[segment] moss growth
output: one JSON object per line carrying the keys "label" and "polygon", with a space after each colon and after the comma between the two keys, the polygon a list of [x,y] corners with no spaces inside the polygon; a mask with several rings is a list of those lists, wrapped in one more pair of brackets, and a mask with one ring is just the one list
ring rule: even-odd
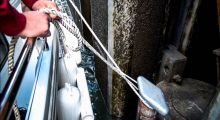
{"label": "moss growth", "polygon": [[[132,33],[131,32],[134,26],[134,21],[136,5],[135,0],[126,0],[120,1],[122,0],[114,0],[113,24],[114,40],[114,58],[119,66],[125,73],[129,72],[132,53],[132,43],[131,37]],[[112,94],[112,112],[113,116],[120,117],[122,117],[124,114],[125,103],[126,93],[125,89],[126,83],[123,79],[116,74],[114,72],[113,76],[113,80],[112,85],[113,83]]]}

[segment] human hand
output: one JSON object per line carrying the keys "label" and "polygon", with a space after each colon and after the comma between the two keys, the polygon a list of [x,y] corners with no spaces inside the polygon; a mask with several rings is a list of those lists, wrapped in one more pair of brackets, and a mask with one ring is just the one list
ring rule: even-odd
{"label": "human hand", "polygon": [[26,23],[25,27],[18,35],[18,36],[29,37],[43,37],[50,36],[48,15],[45,14],[37,11],[27,11],[29,12],[24,12],[23,14],[26,18]]}
{"label": "human hand", "polygon": [[[37,10],[45,8],[55,9],[55,10],[59,11],[57,6],[55,2],[50,1],[46,0],[39,0],[35,2],[32,7],[33,10]],[[59,17],[55,15],[51,14],[48,15],[53,19],[59,19]]]}

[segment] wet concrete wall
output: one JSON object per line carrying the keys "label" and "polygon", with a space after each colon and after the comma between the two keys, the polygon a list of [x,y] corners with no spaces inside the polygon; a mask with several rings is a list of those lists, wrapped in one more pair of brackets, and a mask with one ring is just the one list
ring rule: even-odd
{"label": "wet concrete wall", "polygon": [[[110,53],[114,58],[124,72],[128,74],[135,79],[140,75],[142,75],[154,82],[155,78],[157,75],[162,53],[162,49],[169,44],[174,44],[177,48],[181,42],[178,38],[181,37],[178,32],[182,33],[182,28],[179,23],[182,14],[188,13],[183,11],[185,1],[173,0],[166,0],[164,1],[158,0],[96,0],[91,1],[91,6],[92,14],[91,16],[93,29],[94,29]],[[216,19],[217,11],[214,6],[213,1],[211,2],[203,1],[195,25],[190,41],[189,49],[187,51],[187,64],[184,77],[196,78],[209,83],[215,84],[215,63],[212,53],[213,48],[218,48],[219,44],[218,32]],[[96,58],[96,76],[99,82],[108,108],[109,108],[110,112],[115,118],[134,119],[137,108],[137,98],[125,82],[116,74],[104,64]],[[210,64],[205,64],[200,60],[204,59],[204,55],[209,60],[205,62]],[[186,1],[190,3],[190,0]],[[99,50],[99,47],[95,48]],[[204,70],[203,68],[209,68]]]}
{"label": "wet concrete wall", "polygon": [[220,32],[220,0],[217,0],[217,4],[218,14],[218,20],[219,30]]}
{"label": "wet concrete wall", "polygon": [[[133,34],[130,39],[133,41],[132,54],[131,58],[130,75],[135,79],[140,75],[141,75],[147,78],[153,82],[156,82],[153,80],[155,80],[158,68],[160,63],[159,62],[161,54],[163,42],[163,35],[165,15],[165,5],[166,1],[156,0],[139,0],[137,5],[134,29],[132,30],[132,34]],[[126,104],[126,109],[125,114],[131,116],[125,116],[128,118],[132,118],[133,116],[129,114],[135,113],[134,109],[136,104],[135,103],[137,97],[133,94],[129,88],[127,91],[127,99],[125,100],[129,101],[127,105]]]}
{"label": "wet concrete wall", "polygon": [[[106,48],[107,48],[108,38],[108,0],[90,0],[91,8],[91,24],[94,31],[105,47]],[[108,87],[108,82],[107,75],[108,77],[107,65],[101,61],[98,57],[95,56],[95,67],[96,77],[98,81],[100,87],[102,91],[103,96],[105,100],[106,103],[109,98],[108,97],[107,85]],[[100,52],[102,56],[104,56],[106,59],[106,55],[102,50],[94,38],[90,39],[92,40],[91,44],[93,44],[93,45],[98,52]],[[85,0],[85,3],[89,1],[87,0]]]}
{"label": "wet concrete wall", "polygon": [[[112,21],[112,31],[113,47],[108,49],[113,52],[114,58],[119,66],[122,70],[124,72],[129,75],[131,68],[132,51],[133,43],[134,41],[130,38],[134,35],[133,32],[136,26],[135,25],[136,10],[137,6],[137,1],[135,0],[114,0],[113,2],[113,6],[109,6],[109,7],[113,7],[112,18],[111,20],[111,15],[109,15],[110,21]],[[112,104],[112,114],[117,117],[121,117],[125,115],[125,108],[128,104],[126,103],[128,86],[124,79],[123,79],[114,73],[112,75]],[[110,34],[109,37],[111,36]]]}
{"label": "wet concrete wall", "polygon": [[135,28],[133,34],[134,34],[132,39],[134,44],[132,58],[131,73],[134,78],[137,78],[138,75],[143,75],[146,77],[153,78],[153,76],[152,76],[156,71],[156,70],[159,58],[160,60],[161,47],[163,39],[163,35],[165,10],[165,1],[157,0],[139,0],[139,3],[137,7],[137,14],[135,20]]}
{"label": "wet concrete wall", "polygon": [[[95,31],[102,42],[105,45],[109,52],[114,58],[116,62],[124,72],[130,75],[135,79],[138,75],[142,75],[148,78],[152,79],[158,65],[159,55],[161,47],[161,43],[163,34],[164,13],[165,1],[157,0],[103,0],[91,0],[91,10],[92,26]],[[101,88],[108,107],[112,115],[116,118],[135,119],[137,108],[137,98],[122,78],[120,77],[110,69],[107,68],[105,64],[98,59],[96,59],[96,76]],[[99,49],[95,43],[96,49]]]}

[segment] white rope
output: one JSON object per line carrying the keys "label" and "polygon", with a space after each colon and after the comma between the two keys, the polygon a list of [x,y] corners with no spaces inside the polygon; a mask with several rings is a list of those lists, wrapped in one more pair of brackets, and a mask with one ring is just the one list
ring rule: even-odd
{"label": "white rope", "polygon": [[[119,67],[111,56],[103,45],[100,40],[97,36],[92,29],[83,16],[77,7],[72,0],[69,0],[69,1],[76,11],[83,21],[84,23],[92,34],[103,50],[111,61],[115,66],[115,67],[119,69],[121,73],[123,73]],[[135,80],[126,74],[124,75],[127,77],[135,83],[137,83]]]}
{"label": "white rope", "polygon": [[115,67],[116,65],[116,69],[117,68],[121,71],[120,69],[114,60],[105,48],[98,37],[97,36],[92,29],[83,16],[76,6],[73,2],[74,1],[70,0],[69,1],[76,11],[84,23],[92,34],[93,36],[99,44],[103,50],[109,58],[114,65]]}
{"label": "white rope", "polygon": [[[74,49],[71,50],[74,51],[79,51],[82,46],[82,37],[79,30],[76,25],[73,21],[73,20],[69,18],[70,17],[65,14],[53,9],[45,8],[43,9],[38,10],[41,12],[43,12],[49,14],[53,14],[60,17],[61,18],[63,19],[58,20],[64,27],[78,39],[78,47]],[[53,24],[55,21],[52,20]]]}
{"label": "white rope", "polygon": [[118,66],[114,60],[110,55],[102,44],[99,39],[88,24],[83,17],[75,5],[72,3],[74,8],[75,8],[77,12],[88,28],[99,44],[103,50],[109,58],[111,60],[112,64],[108,61],[95,50],[88,42],[84,39],[79,31],[79,30],[75,23],[69,17],[62,13],[58,11],[52,9],[46,8],[39,10],[42,12],[49,14],[53,14],[60,17],[61,19],[59,21],[64,27],[78,39],[80,39],[80,41],[96,55],[105,63],[113,70],[117,73],[124,79],[134,92],[139,98],[144,103],[145,103],[144,99],[141,97],[137,90],[138,90],[137,86],[132,83],[138,83],[135,80],[123,72],[121,70]]}
{"label": "white rope", "polygon": [[92,29],[83,16],[75,4],[74,4],[72,0],[69,0],[69,1],[76,11],[83,21],[84,23],[92,34],[103,50],[114,65],[117,69],[118,67],[119,72],[124,75],[125,75],[124,80],[126,78],[127,81],[127,78],[134,82],[135,83],[137,83],[135,80],[123,72],[121,70],[114,60],[103,45],[100,40],[97,36]]}
{"label": "white rope", "polygon": [[[125,77],[128,76],[124,73],[120,71],[119,70],[119,69],[114,66],[110,63],[102,56],[88,43],[84,38],[83,41],[84,45],[88,48],[96,55],[105,63],[113,70],[126,80],[126,83],[127,81],[129,85],[130,84],[138,90],[138,88],[131,82]],[[132,81],[135,82],[136,84],[136,81]]]}

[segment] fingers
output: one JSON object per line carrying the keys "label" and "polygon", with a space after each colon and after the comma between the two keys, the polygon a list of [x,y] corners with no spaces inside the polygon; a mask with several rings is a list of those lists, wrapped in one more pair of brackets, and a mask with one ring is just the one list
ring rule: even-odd
{"label": "fingers", "polygon": [[49,29],[50,27],[50,23],[49,20],[50,22],[50,17],[47,15],[46,14],[47,18],[47,19],[42,31],[42,35],[41,33],[40,37],[48,37],[52,34],[51,33]]}
{"label": "fingers", "polygon": [[[54,9],[59,11],[59,10],[55,2],[44,0],[40,0],[36,1],[32,7],[33,10],[37,10],[45,8],[49,8]],[[59,19],[59,17],[55,15],[51,14],[49,16],[53,19]]]}
{"label": "fingers", "polygon": [[55,2],[49,1],[47,5],[47,8],[55,9],[55,10],[59,11],[59,9],[56,4]]}
{"label": "fingers", "polygon": [[49,16],[46,14],[39,12],[35,11],[32,11],[28,12],[24,12],[23,14],[25,15],[26,19],[26,23],[25,27],[22,32],[18,34],[21,36],[32,37],[46,37],[50,36],[49,26],[50,28]]}
{"label": "fingers", "polygon": [[47,34],[45,37],[47,37],[51,36],[51,32],[49,30]]}
{"label": "fingers", "polygon": [[[50,2],[50,4],[48,4],[47,8],[55,9],[55,10],[59,11],[58,7],[57,6],[54,2]],[[49,14],[49,15],[52,19],[56,20],[61,19],[59,17],[53,14]]]}
{"label": "fingers", "polygon": [[47,37],[51,36],[51,32],[48,30],[46,31],[45,31],[39,34],[38,37]]}
{"label": "fingers", "polygon": [[53,14],[49,14],[49,15],[53,20],[57,20],[61,18]]}
{"label": "fingers", "polygon": [[50,21],[49,23],[50,19],[48,15],[47,14],[48,20],[47,21],[47,25],[45,29],[45,34],[44,32],[43,36],[40,37],[49,37],[51,35],[50,28]]}
{"label": "fingers", "polygon": [[50,22],[49,23],[50,18],[49,15],[42,13],[38,13],[42,15],[40,15],[41,17],[41,23],[39,23],[37,28],[39,28],[39,32],[41,33],[39,33],[40,37],[43,37],[50,36],[50,30],[49,32]]}

